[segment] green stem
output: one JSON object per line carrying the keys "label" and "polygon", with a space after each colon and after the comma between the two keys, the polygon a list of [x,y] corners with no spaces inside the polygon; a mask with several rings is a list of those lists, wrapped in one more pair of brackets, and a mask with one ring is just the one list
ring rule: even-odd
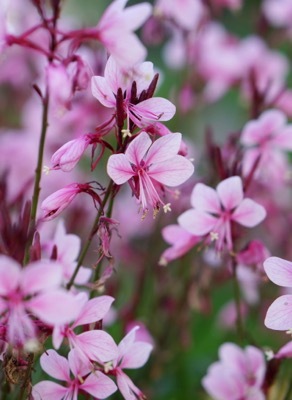
{"label": "green stem", "polygon": [[80,253],[78,258],[78,262],[73,274],[70,280],[67,285],[67,289],[69,290],[74,283],[74,281],[83,262],[90,246],[95,233],[96,233],[100,221],[100,217],[102,216],[106,204],[112,191],[113,183],[112,179],[108,186],[106,191],[102,202],[100,206],[94,222],[87,240]]}
{"label": "green stem", "polygon": [[242,319],[241,310],[241,301],[240,290],[238,281],[237,276],[237,266],[234,260],[233,261],[232,267],[233,279],[233,287],[234,297],[236,309],[236,314],[237,316],[236,320],[237,331],[238,333],[239,339],[242,343],[244,336],[244,332]]}
{"label": "green stem", "polygon": [[49,98],[49,92],[47,86],[45,96],[43,100],[43,105],[42,122],[40,139],[38,151],[38,157],[37,166],[35,172],[35,178],[30,218],[30,222],[28,232],[28,239],[25,250],[24,260],[24,264],[27,264],[29,260],[29,253],[30,247],[32,243],[33,237],[33,233],[35,228],[36,222],[36,217],[39,198],[40,191],[41,189],[40,184],[42,171],[45,142],[48,125]]}

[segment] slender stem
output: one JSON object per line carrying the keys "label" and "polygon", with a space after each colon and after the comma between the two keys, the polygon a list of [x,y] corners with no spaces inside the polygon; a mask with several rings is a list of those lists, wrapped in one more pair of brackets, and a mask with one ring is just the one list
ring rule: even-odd
{"label": "slender stem", "polygon": [[242,341],[244,337],[244,332],[242,319],[241,310],[241,301],[240,290],[238,281],[237,276],[237,266],[234,260],[233,259],[232,265],[233,281],[233,285],[234,297],[236,309],[236,323],[239,340]]}
{"label": "slender stem", "polygon": [[100,220],[100,218],[102,215],[104,211],[105,206],[109,198],[112,191],[113,183],[112,179],[107,188],[102,202],[100,206],[94,222],[93,224],[87,240],[80,253],[78,258],[78,262],[71,278],[67,285],[67,289],[69,290],[73,284],[75,279],[82,264],[89,248],[95,233],[96,233]]}
{"label": "slender stem", "polygon": [[33,194],[32,201],[32,205],[30,217],[29,231],[28,229],[29,236],[26,247],[25,251],[24,260],[25,265],[29,260],[29,250],[32,243],[33,236],[33,232],[35,228],[36,222],[36,217],[39,198],[40,191],[41,189],[40,184],[42,171],[45,142],[48,125],[49,98],[49,91],[47,86],[45,96],[43,100],[43,107],[42,122],[40,139],[38,151],[38,157],[37,166],[35,172],[35,178]]}

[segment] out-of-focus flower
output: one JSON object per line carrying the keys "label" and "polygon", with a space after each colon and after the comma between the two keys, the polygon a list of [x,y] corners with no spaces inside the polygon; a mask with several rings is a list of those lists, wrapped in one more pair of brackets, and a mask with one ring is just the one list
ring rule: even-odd
{"label": "out-of-focus flower", "polygon": [[[268,328],[276,330],[290,330],[292,327],[292,295],[284,295],[277,298],[268,309],[265,320],[265,324]],[[264,268],[269,279],[276,284],[283,287],[292,287],[292,262],[276,257],[269,257],[264,263]]]}
{"label": "out-of-focus flower", "polygon": [[209,241],[216,241],[216,248],[220,251],[226,248],[231,251],[233,246],[232,241],[231,223],[236,222],[246,227],[253,227],[259,224],[266,216],[266,212],[264,208],[251,199],[244,197],[241,177],[234,176],[224,180],[218,184],[216,190],[201,183],[198,183],[193,190],[191,197],[191,203],[194,208],[183,213],[178,219],[179,224],[190,233],[197,236],[203,236],[209,234]]}
{"label": "out-of-focus flower", "polygon": [[126,8],[125,7],[127,0],[116,0],[106,9],[99,22],[96,28],[98,32],[98,37],[101,42],[120,65],[124,67],[128,67],[136,63],[144,60],[146,55],[146,50],[135,34],[133,32],[141,26],[147,19],[150,15],[152,9],[150,3],[142,3]]}
{"label": "out-of-focus flower", "polygon": [[282,27],[288,27],[288,28],[292,27],[292,4],[290,0],[265,0],[262,6],[264,14],[268,21],[274,26],[279,28]]}
{"label": "out-of-focus flower", "polygon": [[[60,355],[54,350],[49,350],[41,356],[40,361],[42,369],[49,375],[55,379],[60,380],[66,383],[66,387],[55,382],[49,381],[42,381],[33,386],[32,396],[36,400],[49,400],[53,399],[57,400],[68,399],[77,399],[79,391],[85,392],[95,399],[102,399],[106,398],[115,392],[117,388],[114,382],[100,371],[92,371],[88,365],[83,363],[82,359],[80,359],[77,351],[72,349],[68,355],[68,359]],[[70,370],[73,376],[71,378]]]}
{"label": "out-of-focus flower", "polygon": [[125,154],[115,154],[110,156],[107,167],[107,172],[116,184],[121,185],[130,180],[131,186],[142,207],[144,213],[148,212],[148,206],[152,207],[156,213],[162,204],[166,213],[170,205],[165,205],[161,199],[158,192],[165,185],[172,187],[178,186],[187,180],[193,174],[194,166],[189,160],[178,154],[181,142],[181,134],[177,133],[167,135],[158,139],[153,144],[147,132],[142,132],[132,141],[126,150]]}
{"label": "out-of-focus flower", "polygon": [[44,323],[53,326],[70,322],[79,314],[81,305],[77,298],[60,287],[62,283],[62,267],[58,262],[40,261],[30,264],[23,268],[16,262],[7,256],[0,255],[0,324],[6,328],[5,340],[10,343],[16,346],[23,346],[29,339],[33,339],[37,337],[37,327],[33,318],[36,317]]}
{"label": "out-of-focus flower", "polygon": [[270,185],[271,180],[277,185],[281,184],[287,175],[288,171],[288,161],[284,153],[286,151],[292,150],[292,125],[287,125],[287,118],[280,110],[268,110],[261,114],[260,118],[248,122],[243,129],[241,137],[241,143],[248,148],[244,152],[243,163],[243,172],[246,176],[250,173],[259,158],[259,163],[255,172],[254,176],[261,181]]}
{"label": "out-of-focus flower", "polygon": [[202,382],[203,386],[210,396],[215,400],[236,400],[240,399],[249,400],[265,400],[265,395],[261,389],[264,379],[266,367],[263,352],[253,346],[247,346],[244,350],[232,343],[224,343],[219,350],[219,356],[220,360],[210,366],[207,373]]}

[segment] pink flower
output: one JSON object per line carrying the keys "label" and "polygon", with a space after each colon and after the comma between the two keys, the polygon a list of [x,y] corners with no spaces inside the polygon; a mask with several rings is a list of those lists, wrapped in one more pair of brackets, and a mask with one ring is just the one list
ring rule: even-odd
{"label": "pink flower", "polygon": [[135,327],[130,331],[118,345],[118,357],[113,361],[113,365],[110,368],[109,372],[116,375],[117,383],[118,387],[124,398],[124,399],[129,400],[145,399],[145,397],[139,388],[136,387],[132,381],[123,371],[123,369],[134,369],[142,367],[146,363],[153,348],[153,346],[149,343],[136,340],[136,332],[139,327]]}
{"label": "pink flower", "polygon": [[266,367],[263,353],[254,346],[247,346],[244,350],[232,343],[224,343],[219,350],[219,356],[220,360],[209,367],[207,375],[203,379],[202,383],[204,388],[211,397],[215,400],[265,400],[265,396],[261,389],[264,379]]}
{"label": "pink flower", "polygon": [[177,133],[167,135],[158,139],[153,144],[146,132],[142,132],[131,142],[126,150],[125,154],[115,154],[111,156],[108,161],[107,170],[108,174],[116,184],[120,185],[130,180],[131,186],[142,207],[144,213],[148,212],[148,204],[152,207],[155,212],[163,205],[166,213],[169,206],[164,204],[157,191],[163,187],[163,185],[174,187],[183,183],[193,174],[194,168],[192,163],[184,157],[177,154],[179,150],[181,141],[181,134]]}
{"label": "pink flower", "polygon": [[259,164],[256,171],[255,176],[269,185],[272,178],[273,183],[282,182],[288,170],[288,163],[283,151],[287,151],[292,150],[292,126],[287,124],[287,118],[281,111],[275,110],[268,110],[261,114],[259,118],[251,121],[246,124],[242,132],[241,141],[247,148],[244,155],[243,162],[243,172],[247,176],[260,156]]}
{"label": "pink flower", "polygon": [[108,311],[114,299],[109,296],[102,296],[89,300],[87,296],[83,293],[78,296],[82,306],[72,325],[63,325],[55,326],[53,333],[53,343],[55,348],[57,349],[61,346],[63,339],[67,339],[71,348],[75,348],[78,352],[80,358],[85,362],[91,360],[102,362],[107,362],[115,358],[117,354],[117,347],[111,336],[102,330],[98,329],[95,329],[76,334],[74,330],[75,328],[95,323],[103,319]]}
{"label": "pink flower", "polygon": [[[292,328],[292,295],[284,295],[277,298],[268,309],[265,320],[265,324],[268,328],[276,330],[288,330]],[[292,287],[292,262],[276,257],[269,257],[264,263],[264,268],[269,279],[276,284],[283,287]]]}
{"label": "pink flower", "polygon": [[124,9],[124,8],[128,0],[116,0],[108,7],[102,16],[97,26],[99,39],[120,65],[128,67],[145,59],[146,54],[146,50],[133,32],[143,24],[151,14],[151,7],[149,3],[141,3]]}
{"label": "pink flower", "polygon": [[201,238],[190,233],[178,225],[170,225],[162,228],[162,235],[165,241],[171,245],[171,246],[162,253],[159,263],[161,265],[167,265],[171,261],[179,258],[183,256],[201,240]]}
{"label": "pink flower", "polygon": [[264,208],[251,199],[244,197],[241,177],[234,176],[224,180],[218,184],[216,190],[201,183],[198,183],[193,190],[191,197],[191,203],[194,208],[183,213],[178,219],[179,224],[190,233],[199,236],[210,235],[209,240],[215,240],[217,250],[221,251],[224,247],[232,251],[232,222],[236,222],[246,227],[253,227],[260,223],[266,216],[266,212]]}
{"label": "pink flower", "polygon": [[136,104],[131,104],[131,88],[134,81],[137,83],[137,97],[139,97],[142,91],[147,89],[154,76],[153,69],[153,64],[149,62],[145,62],[137,65],[129,71],[123,71],[116,63],[112,56],[107,61],[104,73],[104,77],[98,76],[92,77],[92,95],[97,98],[100,103],[109,108],[116,108],[117,101],[116,96],[119,88],[123,90],[124,96],[123,105],[124,111],[127,117],[127,128],[129,131],[129,120],[131,120],[139,127],[143,127],[148,125],[155,121],[166,121],[171,119],[175,113],[175,107],[169,100],[162,98],[149,98]]}
{"label": "pink flower", "polygon": [[7,256],[0,255],[0,323],[6,327],[6,341],[17,346],[21,346],[25,344],[27,340],[36,338],[37,334],[37,328],[34,318],[36,317],[44,323],[53,326],[71,322],[78,315],[80,308],[80,303],[76,297],[60,288],[62,281],[62,266],[55,262],[41,261],[32,263],[23,268],[16,262]]}
{"label": "pink flower", "polygon": [[[49,350],[41,356],[40,361],[42,369],[49,375],[55,379],[60,380],[66,383],[66,387],[51,381],[42,381],[33,386],[32,396],[36,400],[53,400],[71,399],[77,400],[79,392],[85,392],[95,399],[105,399],[117,390],[115,383],[109,378],[99,371],[93,371],[85,364],[80,359],[77,352],[73,348],[68,355],[68,360],[64,357],[59,355],[55,350]],[[70,370],[73,376],[72,378],[70,375]]]}
{"label": "pink flower", "polygon": [[265,0],[263,3],[263,11],[265,16],[270,23],[276,27],[287,27],[287,28],[291,27],[292,11],[292,4],[290,0]]}

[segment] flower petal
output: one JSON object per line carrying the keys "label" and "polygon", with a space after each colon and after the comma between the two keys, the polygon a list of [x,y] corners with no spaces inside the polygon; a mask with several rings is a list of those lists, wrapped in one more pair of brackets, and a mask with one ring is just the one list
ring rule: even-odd
{"label": "flower petal", "polygon": [[118,352],[116,344],[110,335],[103,331],[99,330],[93,330],[82,333],[78,335],[74,338],[75,345],[90,359],[105,362],[110,361],[117,358]]}
{"label": "flower petal", "polygon": [[57,380],[61,380],[66,382],[70,382],[70,372],[68,360],[64,357],[58,354],[55,350],[50,349],[43,353],[40,359],[40,363],[43,370],[49,375]]}
{"label": "flower petal", "polygon": [[270,258],[266,259],[263,265],[266,273],[271,281],[280,286],[287,287],[292,287],[292,262],[276,257],[268,257]]}
{"label": "flower petal", "polygon": [[102,296],[92,299],[87,302],[80,315],[76,320],[74,324],[74,327],[87,324],[93,323],[103,319],[109,310],[114,299],[113,297],[109,296]]}
{"label": "flower petal", "polygon": [[102,399],[104,399],[108,397],[112,394],[117,390],[117,387],[115,383],[108,377],[102,373],[98,371],[94,371],[96,372],[90,374],[82,385],[80,385],[80,389],[84,390],[95,398]]}
{"label": "flower petal", "polygon": [[191,209],[185,212],[179,216],[178,221],[181,226],[189,232],[195,235],[202,236],[212,231],[218,221],[218,219],[206,213],[196,210]]}
{"label": "flower petal", "polygon": [[68,393],[68,388],[62,386],[54,382],[48,381],[42,381],[33,386],[32,392],[33,398],[35,400],[61,400],[65,398]]}
{"label": "flower petal", "polygon": [[191,198],[191,202],[192,206],[198,210],[207,212],[211,213],[220,214],[221,208],[219,198],[217,192],[213,188],[201,183],[197,183],[192,192]]}
{"label": "flower petal", "polygon": [[194,171],[194,167],[191,161],[182,156],[178,155],[171,159],[151,165],[149,168],[148,175],[153,179],[161,183],[161,184],[173,187],[180,185],[190,178]]}
{"label": "flower petal", "polygon": [[114,108],[116,105],[116,103],[114,95],[110,88],[108,83],[107,82],[104,77],[98,76],[93,76],[91,80],[91,88],[93,96],[103,105],[106,107],[110,108]]}
{"label": "flower petal", "polygon": [[124,154],[115,154],[110,156],[108,161],[107,168],[107,172],[110,177],[116,184],[120,185],[128,181],[131,177],[135,175],[127,158]]}
{"label": "flower petal", "polygon": [[242,181],[239,176],[233,176],[222,181],[218,184],[216,189],[218,193],[220,200],[222,204],[226,210],[231,210],[240,204],[243,198],[243,192]]}
{"label": "flower petal", "polygon": [[120,365],[121,368],[133,368],[133,369],[142,367],[147,361],[153,348],[153,347],[150,343],[142,342],[136,342],[131,345],[131,346],[128,352],[125,353],[122,359],[122,361]]}
{"label": "flower petal", "polygon": [[20,286],[21,284],[22,291],[25,295],[32,294],[37,292],[49,290],[53,288],[61,285],[63,272],[61,264],[53,261],[38,261],[28,265],[23,271]]}
{"label": "flower petal", "polygon": [[259,224],[266,216],[266,212],[265,208],[257,203],[251,199],[245,198],[235,210],[232,215],[231,219],[242,225],[246,227],[253,227]]}
{"label": "flower petal", "polygon": [[268,328],[276,330],[288,330],[292,328],[292,295],[285,295],[279,297],[272,303],[267,312],[265,320],[265,324]]}
{"label": "flower petal", "polygon": [[21,270],[20,266],[16,261],[11,258],[4,255],[0,255],[0,295],[4,295],[4,296],[10,293],[15,290],[21,280]]}
{"label": "flower petal", "polygon": [[130,117],[135,123],[138,127],[142,128],[146,126],[150,123],[154,121],[168,121],[174,116],[176,109],[174,105],[170,101],[166,99],[157,97],[152,98],[148,99],[141,102],[136,105],[130,104],[129,109],[131,115]]}
{"label": "flower petal", "polygon": [[151,164],[162,162],[166,161],[171,159],[178,154],[180,148],[182,137],[181,133],[171,133],[158,139],[153,143],[149,150],[145,159],[145,162],[148,167]]}
{"label": "flower petal", "polygon": [[152,144],[152,142],[149,136],[146,132],[141,132],[129,145],[126,150],[125,154],[128,160],[133,164],[137,166],[139,166],[141,162],[145,156],[147,151]]}

